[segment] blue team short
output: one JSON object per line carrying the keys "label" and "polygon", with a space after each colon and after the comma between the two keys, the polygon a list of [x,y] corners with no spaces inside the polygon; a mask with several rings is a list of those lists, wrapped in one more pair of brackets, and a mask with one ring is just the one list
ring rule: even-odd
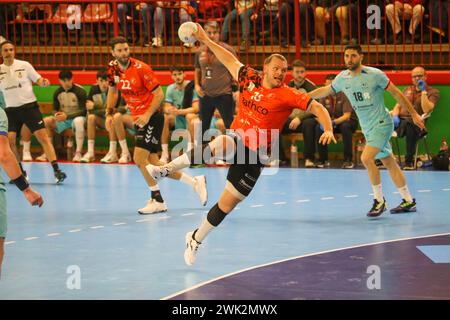
{"label": "blue team short", "polygon": [[391,137],[394,130],[394,127],[392,121],[383,123],[371,130],[367,133],[363,133],[366,139],[366,145],[380,149],[380,152],[376,155],[375,159],[382,159],[387,157],[392,154],[392,148],[390,142]]}

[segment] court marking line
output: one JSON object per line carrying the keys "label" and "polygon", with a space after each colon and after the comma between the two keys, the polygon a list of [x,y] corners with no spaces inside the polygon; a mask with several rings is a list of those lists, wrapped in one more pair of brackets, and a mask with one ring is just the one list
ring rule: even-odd
{"label": "court marking line", "polygon": [[39,237],[33,236],[34,237],[30,237],[24,238],[25,241],[29,241],[39,239]]}
{"label": "court marking line", "polygon": [[346,195],[343,197],[348,198],[355,198],[359,196],[360,195]]}
{"label": "court marking line", "polygon": [[91,229],[100,229],[105,227],[102,225],[96,225],[98,226],[93,226],[89,228]]}
{"label": "court marking line", "polygon": [[60,233],[50,233],[46,235],[49,237],[58,236],[62,234]]}
{"label": "court marking line", "polygon": [[422,190],[417,190],[418,193],[425,193],[432,192],[432,190],[428,189],[420,189]]}
{"label": "court marking line", "polygon": [[262,207],[265,205],[259,204],[255,204],[257,205],[252,205],[249,207],[254,208]]}
{"label": "court marking line", "polygon": [[16,243],[16,241],[8,241],[3,243],[6,245],[8,245]]}
{"label": "court marking line", "polygon": [[73,233],[82,231],[82,229],[73,229],[68,231],[69,233]]}
{"label": "court marking line", "polygon": [[296,201],[297,203],[310,202],[310,199],[301,199]]}
{"label": "court marking line", "polygon": [[124,222],[120,222],[112,224],[115,226],[125,225],[128,223]]}
{"label": "court marking line", "polygon": [[281,202],[274,202],[273,205],[283,205],[288,203],[284,201],[283,201]]}
{"label": "court marking line", "polygon": [[332,200],[336,198],[333,197],[322,197],[321,200]]}
{"label": "court marking line", "polygon": [[284,259],[279,260],[272,262],[250,267],[226,274],[204,282],[198,284],[165,297],[164,297],[159,300],[167,300],[190,291],[194,290],[206,285],[225,278],[233,276],[237,274],[260,268],[280,263],[303,258],[308,257],[340,251],[370,246],[387,243],[404,241],[409,240],[442,236],[450,235],[450,233],[439,233],[441,234],[436,234],[420,236],[403,238],[395,239],[363,244],[328,250],[312,253]]}

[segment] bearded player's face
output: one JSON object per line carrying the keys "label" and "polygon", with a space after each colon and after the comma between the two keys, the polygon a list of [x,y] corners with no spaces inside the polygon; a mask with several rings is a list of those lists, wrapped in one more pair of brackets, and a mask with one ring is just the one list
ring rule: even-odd
{"label": "bearded player's face", "polygon": [[129,47],[127,43],[120,43],[115,45],[113,51],[112,50],[112,55],[116,58],[119,63],[123,65],[127,65],[130,57],[130,51]]}

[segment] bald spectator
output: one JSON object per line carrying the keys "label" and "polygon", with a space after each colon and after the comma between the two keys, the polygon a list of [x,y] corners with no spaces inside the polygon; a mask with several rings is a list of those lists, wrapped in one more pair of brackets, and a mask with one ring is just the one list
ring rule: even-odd
{"label": "bald spectator", "polygon": [[[415,67],[412,71],[412,85],[404,89],[403,93],[406,97],[413,105],[418,114],[425,118],[429,116],[434,109],[440,97],[440,92],[436,89],[426,84],[427,79],[426,70],[422,67]],[[406,153],[404,170],[414,170],[414,158],[417,142],[424,132],[414,124],[408,111],[397,103],[392,112],[395,128],[398,137],[402,137],[406,136]]]}

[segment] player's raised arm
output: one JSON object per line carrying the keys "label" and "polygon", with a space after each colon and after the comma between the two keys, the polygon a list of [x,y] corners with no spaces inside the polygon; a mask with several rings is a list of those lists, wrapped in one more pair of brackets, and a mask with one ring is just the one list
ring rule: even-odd
{"label": "player's raised arm", "polygon": [[217,58],[228,70],[232,76],[237,82],[238,76],[239,71],[243,64],[229,51],[210,39],[200,24],[196,23],[198,30],[193,34],[196,38],[207,46],[214,54]]}

